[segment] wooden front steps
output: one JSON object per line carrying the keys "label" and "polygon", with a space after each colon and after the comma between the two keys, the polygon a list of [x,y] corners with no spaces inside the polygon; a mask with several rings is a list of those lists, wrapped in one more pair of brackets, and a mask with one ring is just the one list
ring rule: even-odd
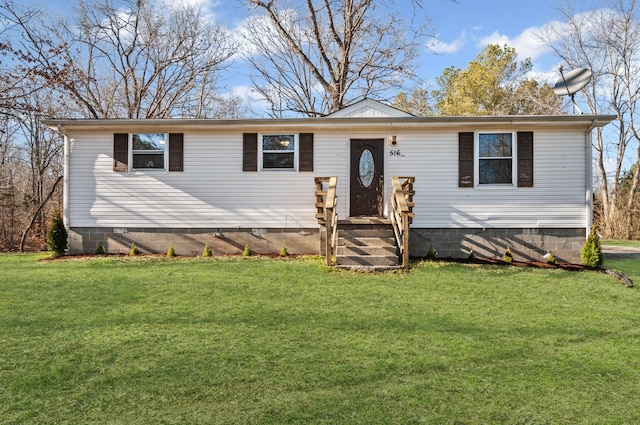
{"label": "wooden front steps", "polygon": [[357,217],[346,220],[339,220],[336,257],[337,266],[343,268],[370,270],[389,269],[400,268],[400,261],[398,249],[393,229],[389,220],[375,217]]}

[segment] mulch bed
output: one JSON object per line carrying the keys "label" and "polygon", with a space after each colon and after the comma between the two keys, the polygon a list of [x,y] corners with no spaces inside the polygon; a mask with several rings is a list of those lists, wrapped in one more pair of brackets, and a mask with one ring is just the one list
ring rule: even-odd
{"label": "mulch bed", "polygon": [[502,265],[507,265],[524,267],[528,267],[552,269],[560,269],[568,271],[592,271],[604,273],[613,276],[626,286],[630,288],[634,286],[632,281],[624,274],[614,270],[603,268],[595,268],[584,265],[564,262],[557,262],[550,264],[546,262],[528,261],[514,261],[510,263],[498,259],[478,258],[471,260],[451,258],[446,258],[442,259],[439,259],[439,261],[475,264]]}
{"label": "mulch bed", "polygon": [[570,271],[583,271],[587,270],[594,271],[601,271],[601,269],[590,267],[584,265],[564,262],[557,262],[550,264],[546,262],[536,261],[514,261],[508,263],[500,259],[482,258],[477,257],[475,260],[471,260],[456,258],[448,258],[438,259],[441,261],[462,263],[475,264],[503,265],[507,265],[523,267],[546,268],[549,269],[560,269]]}

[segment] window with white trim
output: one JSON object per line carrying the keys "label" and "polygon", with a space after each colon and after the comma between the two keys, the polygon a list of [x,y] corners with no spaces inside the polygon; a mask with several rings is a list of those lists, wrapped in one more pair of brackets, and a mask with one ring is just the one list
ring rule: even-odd
{"label": "window with white trim", "polygon": [[261,148],[261,166],[263,170],[297,170],[297,149],[296,136],[293,134],[263,134],[261,137],[260,150]]}
{"label": "window with white trim", "polygon": [[134,170],[147,169],[153,169],[164,170],[167,168],[166,163],[167,133],[131,133],[131,142],[132,162]]}
{"label": "window with white trim", "polygon": [[477,159],[478,181],[478,185],[513,185],[514,179],[514,164],[515,140],[514,133],[510,132],[503,133],[477,133],[477,149],[478,155]]}

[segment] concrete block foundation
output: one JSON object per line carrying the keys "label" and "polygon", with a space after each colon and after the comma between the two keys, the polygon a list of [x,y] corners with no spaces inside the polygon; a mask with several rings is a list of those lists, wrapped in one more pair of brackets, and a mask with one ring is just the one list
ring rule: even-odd
{"label": "concrete block foundation", "polygon": [[[207,242],[215,255],[241,254],[247,244],[255,254],[278,254],[285,244],[289,254],[301,254],[324,255],[324,241],[326,234],[323,228],[295,229],[224,229],[213,228],[199,229],[177,228],[172,229],[158,228],[126,228],[74,227],[69,230],[69,254],[93,254],[101,241],[107,254],[127,254],[133,241],[141,253],[165,253],[172,242],[177,255],[200,256]],[[551,252],[559,262],[581,263],[580,251],[586,239],[586,228],[560,229],[485,229],[411,228],[410,241],[410,257],[425,257],[432,246],[437,251],[439,258],[467,258],[472,249],[476,256],[488,258],[502,258],[506,248],[510,247],[515,261],[543,261],[543,254]]]}
{"label": "concrete block foundation", "polygon": [[172,242],[177,255],[198,256],[202,254],[205,244],[210,246],[214,255],[242,254],[246,245],[256,254],[278,254],[285,245],[289,254],[319,254],[320,247],[319,229],[233,229],[205,228],[199,229],[177,228],[170,229],[162,228],[126,228],[74,227],[69,230],[69,254],[93,254],[101,241],[107,254],[128,254],[133,241],[141,254],[166,253]]}
{"label": "concrete block foundation", "polygon": [[506,250],[509,246],[515,261],[544,261],[543,256],[550,251],[558,261],[580,264],[581,260],[580,252],[586,239],[586,228],[561,229],[557,228],[517,229],[454,229],[442,228],[436,229],[412,228],[410,236],[410,252],[412,257],[425,257],[431,247],[438,252],[438,258],[467,258],[472,249],[476,256],[487,258],[502,258]]}

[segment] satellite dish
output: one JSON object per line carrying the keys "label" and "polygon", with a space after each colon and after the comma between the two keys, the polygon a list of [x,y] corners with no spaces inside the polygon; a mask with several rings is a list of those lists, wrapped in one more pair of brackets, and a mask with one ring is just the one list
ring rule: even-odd
{"label": "satellite dish", "polygon": [[572,96],[573,95],[588,84],[592,76],[591,70],[584,68],[575,69],[563,75],[563,70],[560,66],[561,79],[558,79],[553,89],[555,94],[561,96],[568,95]]}
{"label": "satellite dish", "polygon": [[555,94],[559,96],[563,96],[567,95],[571,97],[571,101],[576,109],[582,114],[582,112],[578,107],[575,101],[574,97],[577,92],[583,88],[590,82],[592,75],[592,71],[585,68],[578,68],[568,72],[564,75],[562,65],[559,69],[561,76],[561,78],[557,80],[553,88]]}

